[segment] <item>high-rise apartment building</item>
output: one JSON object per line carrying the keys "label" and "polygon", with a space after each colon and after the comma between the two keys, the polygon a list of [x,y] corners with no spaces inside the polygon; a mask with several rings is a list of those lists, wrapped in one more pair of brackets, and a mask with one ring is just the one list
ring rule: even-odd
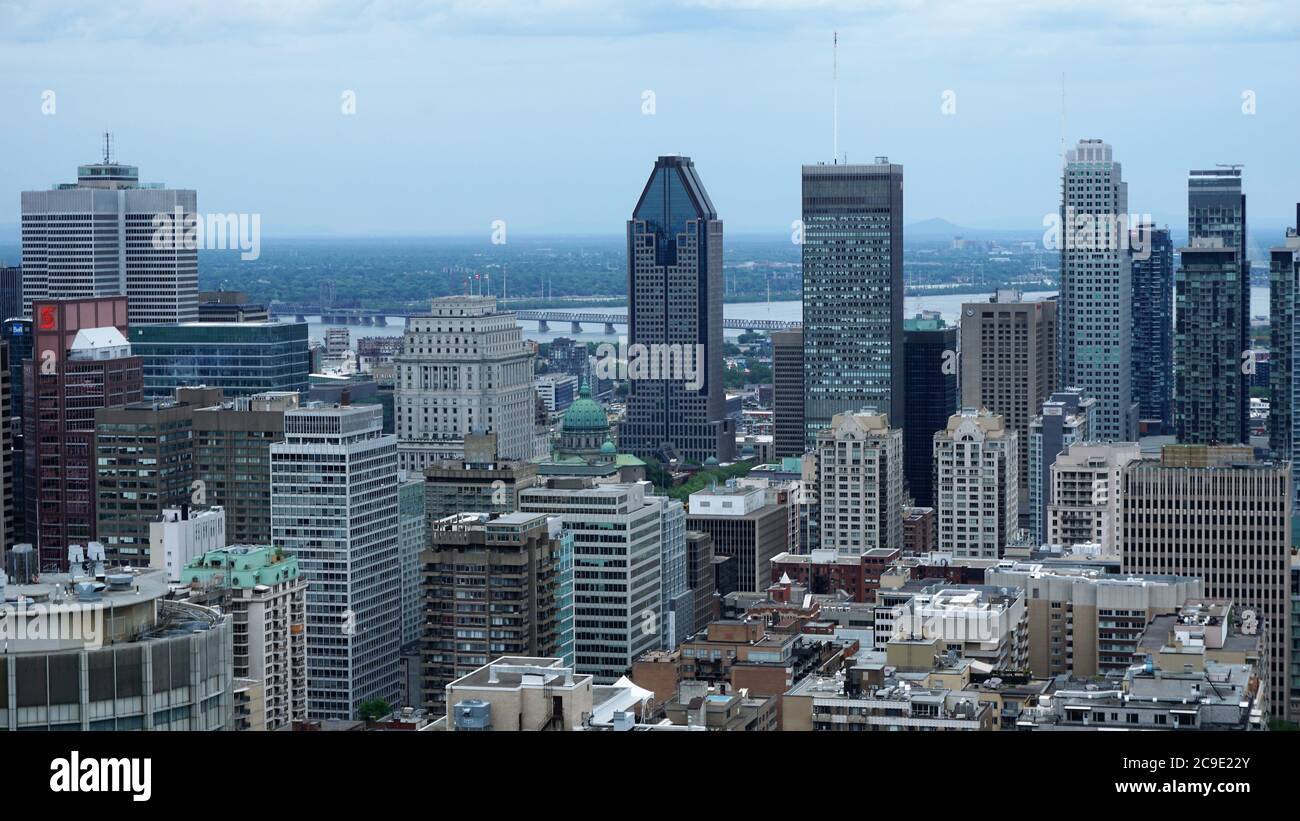
{"label": "high-rise apartment building", "polygon": [[[34,300],[76,300],[120,295],[128,298],[130,326],[197,322],[197,247],[183,239],[185,228],[197,218],[196,191],[139,183],[138,167],[114,162],[107,148],[102,162],[78,167],[77,183],[62,184],[45,191],[26,191],[21,194],[23,292],[24,308]],[[159,228],[160,217],[182,227],[177,232]]]}
{"label": "high-rise apartment building", "polygon": [[1061,371],[1059,384],[1078,387],[1097,401],[1091,434],[1098,441],[1130,441],[1136,437],[1137,406],[1132,391],[1132,265],[1127,243],[1127,185],[1122,178],[1121,164],[1114,160],[1112,147],[1100,140],[1082,140],[1067,153],[1063,173],[1061,219],[1062,225],[1060,291],[1058,299]]}
{"label": "high-rise apartment building", "polygon": [[1132,265],[1132,389],[1139,406],[1139,423],[1143,432],[1152,435],[1164,435],[1173,433],[1173,390],[1174,250],[1168,227],[1158,228],[1148,222],[1136,228],[1131,245],[1134,250]]}
{"label": "high-rise apartment building", "polygon": [[1124,573],[1186,575],[1203,579],[1205,597],[1231,600],[1239,607],[1253,612],[1267,652],[1269,701],[1276,716],[1289,713],[1289,671],[1291,659],[1291,551],[1290,474],[1286,465],[1256,461],[1248,446],[1165,445],[1159,458],[1129,462],[1122,477],[1120,551]]}
{"label": "high-rise apartment building", "polygon": [[399,539],[401,574],[400,606],[401,610],[401,647],[406,648],[419,642],[423,620],[423,597],[421,589],[420,555],[427,547],[427,529],[425,515],[425,500],[424,477],[400,473],[399,478]]}
{"label": "high-rise apartment building", "polygon": [[997,415],[983,410],[964,409],[950,417],[947,427],[933,436],[936,479],[938,550],[956,557],[999,558],[1019,524],[1018,434]]}
{"label": "high-rise apartment building", "polygon": [[1294,374],[1296,319],[1295,301],[1300,289],[1300,204],[1297,208],[1297,227],[1288,230],[1284,245],[1272,248],[1270,252],[1270,366],[1269,371],[1270,417],[1269,421],[1270,449],[1275,460],[1294,463],[1293,452],[1295,415],[1292,410],[1295,386]]}
{"label": "high-rise apartment building", "polygon": [[811,450],[817,431],[829,425],[836,414],[872,407],[887,415],[893,425],[906,431],[911,421],[905,414],[903,339],[903,167],[880,156],[874,164],[804,165],[802,171],[803,329],[806,391],[805,412],[805,442]]}
{"label": "high-rise apartment building", "polygon": [[1052,545],[1072,546],[1082,544],[1098,544],[1102,558],[1118,558],[1121,477],[1126,466],[1141,456],[1137,443],[1117,443],[1095,444],[1073,443],[1057,456],[1050,468],[1050,495],[1046,510],[1045,542]]}
{"label": "high-rise apartment building", "polygon": [[1236,249],[1221,246],[1218,237],[1193,239],[1196,245],[1180,249],[1181,263],[1176,275],[1176,297],[1174,427],[1178,442],[1186,444],[1241,444],[1249,441],[1249,379],[1243,370],[1249,367],[1240,327],[1248,321],[1240,315],[1240,304],[1235,297],[1236,282],[1242,275]]}
{"label": "high-rise apartment building", "polygon": [[629,364],[629,389],[626,418],[620,429],[620,447],[637,456],[702,463],[712,458],[724,463],[732,460],[735,446],[735,423],[726,416],[723,377],[723,225],[689,156],[660,156],[627,224],[629,317],[628,344],[646,346],[646,354],[661,366],[636,379]]}
{"label": "high-rise apartment building", "polygon": [[461,676],[503,656],[546,656],[562,659],[566,665],[573,665],[574,643],[573,560],[574,533],[565,530],[560,515],[515,512],[496,516],[480,513],[462,513],[436,521],[429,534],[429,545],[420,558],[423,581],[423,631],[421,651],[426,709],[436,715],[446,714],[445,687]]}
{"label": "high-rise apartment building", "polygon": [[560,515],[565,533],[573,537],[573,621],[575,670],[609,684],[626,674],[640,655],[660,648],[662,637],[661,583],[663,497],[649,496],[647,483],[594,485],[586,479],[554,479],[520,493],[520,508],[523,513]]}
{"label": "high-rise apartment building", "polygon": [[180,581],[192,585],[192,595],[231,614],[234,626],[234,677],[259,681],[262,690],[261,709],[254,726],[269,731],[286,729],[307,718],[306,598],[308,586],[295,557],[268,546],[235,545],[207,551],[186,565]]}
{"label": "high-rise apartment building", "polygon": [[355,719],[360,703],[380,698],[395,706],[399,688],[399,644],[401,636],[398,479],[395,436],[382,434],[382,409],[376,406],[338,407],[303,407],[284,413],[284,441],[271,444],[272,544],[296,557],[309,586],[306,603],[308,715],[311,719]]}
{"label": "high-rise apartment building", "polygon": [[690,495],[687,526],[690,530],[705,532],[712,537],[715,557],[729,557],[736,566],[737,590],[743,592],[762,592],[770,583],[771,560],[786,549],[789,542],[790,517],[787,505],[790,501],[789,496],[784,503],[768,495],[763,488],[730,485],[698,491]]}
{"label": "high-rise apartment building", "polygon": [[525,460],[534,456],[534,355],[525,343],[514,313],[497,309],[495,296],[450,296],[433,300],[428,315],[408,318],[402,353],[394,358],[396,375],[395,428],[399,443],[399,467],[416,473],[439,461],[464,459],[464,438],[471,433],[496,433],[499,456],[504,460]]}
{"label": "high-rise apartment building", "polygon": [[798,457],[805,453],[804,420],[804,367],[802,330],[798,327],[787,330],[776,331],[771,334],[773,354],[773,438],[775,458]]}
{"label": "high-rise apartment building", "polygon": [[[963,407],[982,408],[1001,416],[1005,424],[1015,430],[1021,443],[1027,442],[1030,425],[1043,403],[1057,387],[1058,355],[1057,305],[1051,300],[1024,302],[1020,291],[1002,288],[988,303],[963,303],[961,326],[961,390]],[[1028,480],[1028,448],[1020,447],[1018,471],[1023,484]]]}
{"label": "high-rise apartment building", "polygon": [[125,405],[141,400],[141,359],[133,354],[126,338],[127,302],[125,296],[66,301],[35,300],[32,309],[35,317],[33,357],[24,363],[24,396],[25,492],[27,532],[37,550],[41,568],[67,569],[69,544],[85,544],[97,538],[95,440],[95,412],[100,408]]}
{"label": "high-rise apartment building", "polygon": [[890,427],[884,414],[865,412],[836,414],[830,426],[817,432],[816,449],[819,478],[818,489],[821,519],[821,550],[835,550],[839,557],[855,558],[872,549],[902,550],[903,544],[903,431]]}
{"label": "high-rise apartment building", "polygon": [[906,488],[915,506],[932,507],[934,502],[933,435],[946,427],[950,415],[959,409],[958,364],[958,326],[948,326],[940,316],[924,312],[904,321],[904,382],[905,402],[908,412],[907,425],[904,429],[904,472]]}
{"label": "high-rise apartment building", "polygon": [[1035,542],[1041,544],[1046,536],[1046,511],[1053,498],[1049,471],[1057,456],[1074,443],[1087,441],[1089,437],[1089,420],[1095,400],[1086,397],[1077,389],[1068,388],[1055,392],[1042,406],[1041,413],[1030,422],[1028,442],[1028,475],[1029,531]]}

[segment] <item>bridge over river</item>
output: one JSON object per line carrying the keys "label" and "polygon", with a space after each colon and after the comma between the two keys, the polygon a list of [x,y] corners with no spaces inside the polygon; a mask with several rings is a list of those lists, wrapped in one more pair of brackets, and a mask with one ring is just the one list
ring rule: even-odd
{"label": "bridge over river", "polygon": [[[269,306],[272,317],[291,317],[304,322],[308,316],[321,316],[323,324],[382,326],[388,325],[387,319],[426,315],[423,310],[409,309],[388,310],[328,308],[306,305],[293,305],[276,303]],[[572,333],[583,333],[583,325],[601,325],[607,335],[616,335],[618,326],[627,326],[627,314],[551,310],[519,309],[514,312],[520,320],[536,321],[541,332],[549,332],[549,323],[570,323]],[[752,331],[774,331],[797,327],[800,323],[780,320],[724,318],[723,323],[725,329]]]}

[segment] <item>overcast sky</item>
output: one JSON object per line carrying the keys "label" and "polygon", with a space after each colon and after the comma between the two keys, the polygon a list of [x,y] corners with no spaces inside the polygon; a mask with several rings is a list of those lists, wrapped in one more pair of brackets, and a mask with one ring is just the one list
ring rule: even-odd
{"label": "overcast sky", "polygon": [[[260,213],[265,235],[487,235],[495,219],[517,234],[619,234],[658,153],[690,154],[729,232],[786,233],[799,211],[799,164],[831,159],[832,147],[831,39],[839,29],[839,145],[851,163],[883,155],[904,165],[906,222],[939,217],[973,227],[1035,227],[1058,206],[1063,71],[1068,140],[1097,137],[1112,143],[1129,182],[1130,210],[1176,226],[1185,222],[1186,171],[1219,163],[1244,163],[1251,225],[1278,229],[1291,223],[1300,193],[1300,20],[1293,0],[1221,2],[1198,0],[990,2],[731,0],[586,0],[445,2],[151,2],[0,2],[0,225],[18,222],[19,192],[71,180],[77,164],[96,160],[103,129],[114,131],[118,160],[139,165],[143,179],[198,190],[200,211]],[[355,114],[343,114],[345,91],[355,94]]]}

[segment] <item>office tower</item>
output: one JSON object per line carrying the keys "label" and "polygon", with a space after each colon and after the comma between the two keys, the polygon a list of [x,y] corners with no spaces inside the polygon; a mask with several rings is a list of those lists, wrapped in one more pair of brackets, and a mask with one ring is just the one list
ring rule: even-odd
{"label": "office tower", "polygon": [[193,405],[172,400],[154,400],[96,409],[94,442],[96,495],[97,540],[104,545],[108,562],[138,567],[149,565],[150,524],[161,517],[165,509],[178,508],[191,502],[194,473]]}
{"label": "office tower", "polygon": [[590,395],[586,386],[580,386],[577,378],[566,374],[544,374],[536,377],[535,386],[538,398],[548,413],[554,413],[566,410],[570,406],[578,399],[580,390],[586,395]]}
{"label": "office tower", "polygon": [[218,323],[265,322],[271,320],[266,304],[250,303],[246,292],[218,290],[214,291],[199,292],[197,296],[197,321]]}
{"label": "office tower", "polygon": [[[963,407],[982,408],[1002,417],[1005,424],[1015,430],[1021,443],[1027,442],[1030,424],[1039,412],[1041,405],[1057,387],[1058,351],[1057,306],[1053,300],[1025,302],[1017,289],[1001,289],[988,303],[966,303],[962,305],[961,336],[961,391]],[[1028,448],[1020,447],[1018,471],[1022,482],[1028,482]]]}
{"label": "office tower", "polygon": [[904,388],[908,418],[904,433],[904,473],[907,491],[916,507],[933,507],[933,435],[946,427],[949,416],[959,409],[957,369],[958,327],[947,325],[937,313],[922,312],[915,317],[904,321]]}
{"label": "office tower", "polygon": [[708,533],[712,538],[715,557],[730,557],[736,567],[736,590],[743,592],[762,592],[770,583],[770,563],[773,557],[786,550],[789,540],[789,516],[785,505],[769,497],[763,488],[729,485],[698,491],[690,495],[687,519],[688,529]]}
{"label": "office tower", "polygon": [[192,598],[220,606],[222,611],[231,613],[234,625],[234,677],[258,681],[262,688],[261,709],[253,721],[255,728],[270,731],[291,728],[294,722],[307,719],[307,660],[305,635],[307,582],[296,557],[266,546],[239,545],[207,550],[186,564],[180,581],[192,586]]}
{"label": "office tower", "polygon": [[[128,298],[130,326],[192,322],[197,321],[197,248],[185,239],[187,228],[193,235],[197,196],[195,191],[139,183],[138,167],[115,163],[107,146],[102,162],[78,167],[77,183],[61,184],[51,190],[21,192],[23,299],[26,308],[34,300],[77,300],[120,295]],[[181,226],[175,232],[159,224]]]}
{"label": "office tower", "polygon": [[375,406],[298,408],[284,413],[284,441],[271,444],[272,544],[296,557],[308,585],[306,616],[308,685],[308,716],[312,719],[355,719],[360,703],[379,698],[396,707],[399,684],[399,643],[401,636],[399,535],[399,513],[395,436],[382,434],[382,410]]}
{"label": "office tower", "polygon": [[1058,384],[1078,387],[1097,402],[1090,436],[1100,441],[1129,441],[1135,439],[1137,409],[1132,389],[1131,257],[1124,245],[1127,234],[1122,223],[1127,220],[1127,184],[1122,180],[1121,164],[1113,159],[1112,147],[1100,140],[1082,140],[1067,153],[1063,174],[1061,280],[1058,301],[1061,370]]}
{"label": "office tower", "polygon": [[713,541],[709,533],[689,529],[686,534],[687,560],[687,583],[692,592],[695,604],[693,625],[687,630],[688,634],[694,634],[720,617],[720,603],[716,587]]}
{"label": "office tower", "polygon": [[580,479],[551,479],[545,486],[530,488],[520,494],[520,512],[561,516],[564,532],[573,536],[573,602],[574,666],[579,673],[592,675],[598,683],[610,684],[626,674],[641,654],[659,648],[662,642],[661,579],[662,545],[661,502],[649,495],[646,483],[595,485]]}
{"label": "office tower", "polygon": [[447,713],[446,685],[469,672],[501,657],[551,656],[573,665],[574,640],[573,563],[574,534],[565,530],[560,516],[517,512],[495,516],[479,513],[462,513],[434,522],[427,549],[421,553],[424,632],[420,643],[426,709],[437,716]]}
{"label": "office tower", "polygon": [[911,419],[905,415],[903,339],[903,167],[882,157],[873,164],[804,165],[802,171],[803,334],[805,367],[805,444],[811,450],[817,431],[829,425],[836,414],[872,407],[887,415],[893,426],[906,430]]}
{"label": "office tower", "polygon": [[1202,578],[1205,597],[1232,600],[1240,609],[1253,611],[1267,650],[1269,699],[1274,714],[1285,717],[1288,712],[1291,619],[1290,560],[1291,555],[1290,478],[1286,465],[1256,461],[1249,446],[1165,445],[1159,458],[1129,462],[1122,477],[1120,551],[1123,572],[1141,574],[1177,574]]}
{"label": "office tower", "polygon": [[1049,471],[1057,456],[1075,442],[1083,442],[1089,440],[1089,421],[1095,401],[1076,389],[1068,388],[1055,392],[1043,403],[1040,414],[1034,418],[1029,427],[1028,450],[1028,471],[1029,531],[1036,545],[1043,543],[1046,535],[1046,510],[1052,499],[1052,488]]}
{"label": "office tower", "polygon": [[27,534],[36,548],[42,568],[66,569],[68,545],[85,544],[97,538],[94,449],[96,409],[133,403],[141,399],[141,358],[134,355],[124,333],[127,328],[127,300],[123,296],[64,301],[36,300],[32,305],[34,320],[33,358],[24,362],[24,397],[25,491]]}
{"label": "office tower", "polygon": [[28,535],[26,524],[27,510],[25,488],[25,442],[22,416],[24,411],[24,362],[32,358],[32,324],[30,319],[6,319],[0,327],[7,352],[7,371],[10,401],[10,430],[9,469],[4,481],[6,498],[10,500],[6,518],[5,548],[20,543],[30,543],[35,538]]}
{"label": "office tower", "polygon": [[10,352],[7,344],[0,339],[0,567],[3,567],[4,553],[9,545],[14,544],[15,524],[15,501],[12,480],[14,458],[13,449],[13,430],[15,419],[12,408],[12,396],[10,366]]}
{"label": "office tower", "polygon": [[938,551],[962,558],[1000,558],[1008,540],[1017,530],[1019,513],[1018,434],[997,415],[984,410],[964,409],[950,417],[948,425],[934,436],[934,450],[938,525],[937,530]]}
{"label": "office tower", "polygon": [[1174,252],[1169,227],[1158,228],[1149,222],[1137,227],[1131,243],[1135,251],[1132,263],[1132,389],[1139,407],[1139,425],[1143,429],[1132,434],[1165,435],[1173,433],[1172,399],[1173,395],[1173,336]]}
{"label": "office tower", "polygon": [[1082,680],[1126,671],[1146,652],[1140,645],[1146,627],[1158,615],[1178,613],[1186,604],[1202,597],[1202,582],[1196,578],[1166,575],[1134,576],[1087,567],[1057,566],[1006,561],[985,570],[986,585],[1025,590],[1028,627],[1028,670],[1038,679],[1065,675]]}
{"label": "office tower", "polygon": [[157,519],[148,523],[148,552],[144,566],[165,571],[169,582],[179,584],[185,567],[208,551],[222,549],[232,543],[227,538],[225,513],[222,507],[195,508],[183,503],[180,507],[164,509]]}
{"label": "office tower", "polygon": [[538,467],[534,462],[498,461],[495,434],[471,434],[464,437],[464,461],[439,461],[424,470],[426,526],[431,528],[437,520],[460,512],[476,512],[502,514],[519,510],[519,495],[521,491],[535,485],[538,480]]}
{"label": "office tower", "polygon": [[1176,439],[1183,444],[1236,444],[1249,442],[1248,387],[1243,355],[1249,348],[1242,346],[1241,328],[1246,322],[1240,314],[1240,303],[1235,297],[1236,281],[1242,275],[1236,249],[1218,246],[1219,238],[1193,238],[1197,245],[1180,249],[1181,263],[1176,275],[1175,378],[1174,410]]}
{"label": "office tower", "polygon": [[868,411],[858,413],[836,414],[830,426],[817,432],[818,495],[821,511],[821,550],[833,549],[841,557],[855,559],[867,551],[878,548],[902,550],[903,472],[903,431],[889,426],[886,416]]}
{"label": "office tower", "polygon": [[774,331],[771,335],[773,354],[773,411],[774,455],[777,459],[801,456],[805,451],[804,424],[804,368],[802,328],[793,328],[788,330]]}
{"label": "office tower", "polygon": [[393,359],[396,367],[395,423],[399,446],[399,467],[416,473],[439,461],[464,459],[464,437],[470,433],[495,432],[499,456],[504,460],[524,460],[533,457],[535,394],[533,383],[534,355],[526,345],[514,313],[498,310],[494,296],[456,296],[433,299],[429,315],[408,318],[402,353]]}
{"label": "office tower", "polygon": [[629,314],[628,343],[646,346],[649,357],[664,364],[638,379],[630,370],[627,416],[620,430],[620,445],[637,456],[702,463],[713,457],[720,462],[732,461],[735,442],[734,422],[725,415],[723,373],[723,226],[689,157],[660,156],[627,225]]}
{"label": "office tower", "polygon": [[179,387],[203,385],[221,389],[227,398],[246,396],[258,393],[288,391],[307,393],[309,358],[306,323],[262,322],[228,323],[191,322],[179,325],[132,327],[130,333],[131,344],[144,363],[144,389],[146,398],[167,398]]}
{"label": "office tower", "polygon": [[689,634],[689,628],[694,620],[694,596],[687,582],[686,510],[682,502],[664,497],[653,497],[659,504],[661,516],[661,554],[660,571],[661,577],[660,592],[662,619],[662,649],[672,652]]}
{"label": "office tower", "polygon": [[1046,510],[1045,542],[1052,545],[1072,546],[1082,544],[1096,544],[1103,558],[1118,558],[1121,477],[1125,466],[1141,456],[1137,443],[1088,444],[1077,442],[1067,446],[1050,467],[1050,494]]}
{"label": "office tower", "polygon": [[[271,544],[271,444],[284,439],[284,413],[299,407],[300,394],[294,392],[257,394],[218,401],[206,406],[196,404],[193,414],[194,460],[195,480],[202,482],[203,503],[224,507],[230,544]],[[185,397],[191,390],[180,389],[177,396]]]}
{"label": "office tower", "polygon": [[[1286,244],[1270,249],[1270,360],[1269,377],[1270,409],[1269,413],[1270,449],[1275,460],[1292,462],[1294,414],[1291,407],[1294,400],[1295,302],[1300,282],[1300,225],[1287,231]],[[1300,224],[1300,213],[1296,221]]]}
{"label": "office tower", "polygon": [[22,268],[17,266],[5,266],[0,263],[0,320],[22,317],[24,312],[22,281]]}
{"label": "office tower", "polygon": [[427,533],[425,517],[425,499],[424,478],[420,476],[411,477],[406,474],[399,474],[399,538],[401,573],[401,646],[405,648],[419,641],[423,616],[423,604],[421,590],[420,554],[427,548]]}
{"label": "office tower", "polygon": [[350,334],[349,329],[345,327],[327,328],[326,335],[326,350],[325,355],[327,359],[338,360],[344,359],[351,349]]}

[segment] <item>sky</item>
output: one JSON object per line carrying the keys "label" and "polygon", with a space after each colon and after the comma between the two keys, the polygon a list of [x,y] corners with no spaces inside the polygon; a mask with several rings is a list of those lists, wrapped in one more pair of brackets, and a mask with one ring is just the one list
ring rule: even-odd
{"label": "sky", "polygon": [[394,2],[141,0],[137,2],[0,0],[0,228],[18,223],[19,193],[72,180],[78,164],[98,160],[104,130],[113,131],[117,160],[140,166],[142,180],[199,190],[199,211],[259,214],[264,236],[488,236],[499,219],[515,235],[618,235],[659,154],[691,155],[729,233],[786,234],[799,214],[799,165],[832,159],[832,33],[838,31],[838,144],[850,163],[885,155],[905,168],[905,223],[938,218],[974,228],[1036,228],[1058,207],[1061,139],[1102,138],[1113,145],[1129,185],[1129,210],[1177,227],[1185,224],[1187,169],[1243,163],[1251,225],[1278,231],[1292,223],[1300,191],[1300,23],[1293,0],[1097,0],[928,2],[924,0],[541,0]]}

